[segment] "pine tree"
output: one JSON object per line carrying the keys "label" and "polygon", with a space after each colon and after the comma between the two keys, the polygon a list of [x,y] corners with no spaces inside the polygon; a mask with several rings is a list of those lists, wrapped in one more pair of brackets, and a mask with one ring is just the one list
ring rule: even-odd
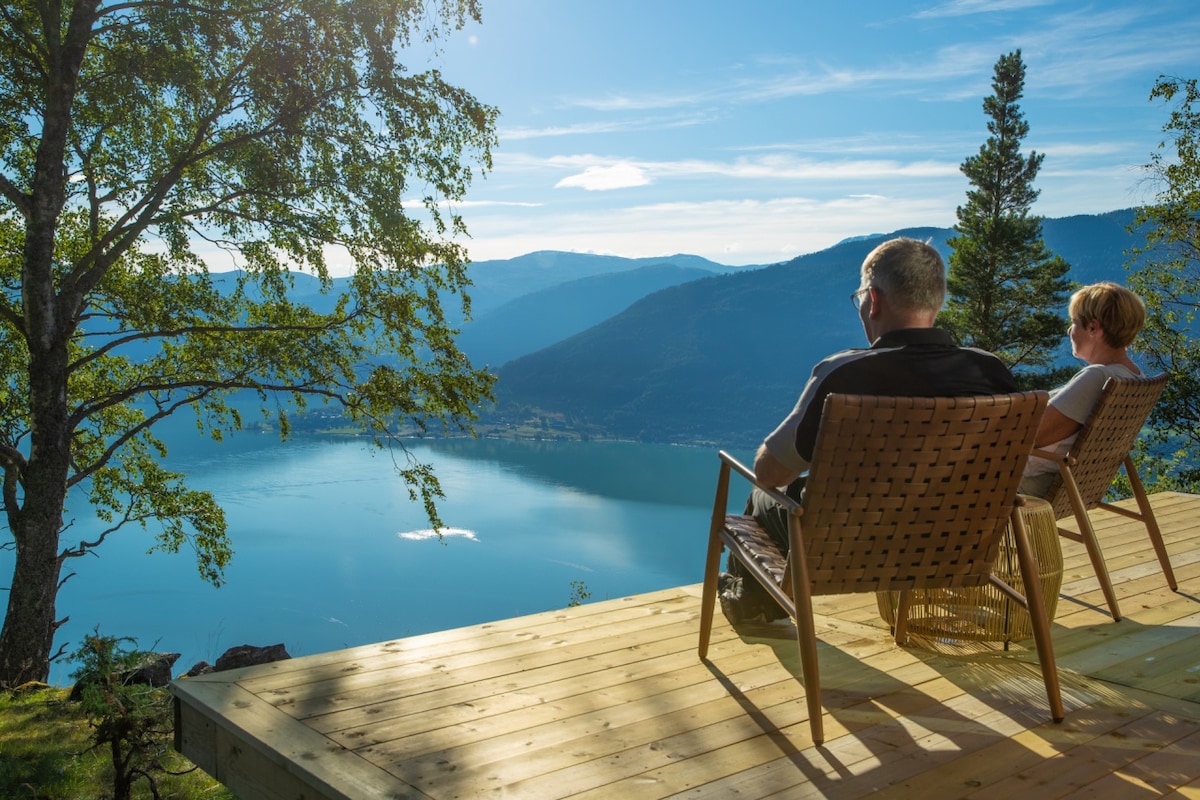
{"label": "pine tree", "polygon": [[1052,369],[1055,353],[1063,341],[1068,327],[1065,312],[1069,264],[1048,250],[1042,237],[1042,219],[1029,213],[1040,192],[1032,187],[1044,157],[1035,151],[1023,157],[1020,144],[1030,129],[1017,104],[1023,93],[1025,71],[1019,50],[1000,57],[994,68],[993,95],[983,100],[990,135],[977,154],[966,159],[960,168],[972,184],[965,205],[957,208],[956,236],[949,240],[948,304],[939,321],[962,344],[995,352],[1027,386],[1045,386],[1060,381],[1063,371]]}

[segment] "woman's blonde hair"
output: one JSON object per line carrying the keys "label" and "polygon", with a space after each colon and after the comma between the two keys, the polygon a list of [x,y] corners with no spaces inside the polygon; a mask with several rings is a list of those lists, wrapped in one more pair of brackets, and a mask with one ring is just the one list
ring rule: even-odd
{"label": "woman's blonde hair", "polygon": [[1101,329],[1106,343],[1113,348],[1124,348],[1129,346],[1144,325],[1146,316],[1145,306],[1141,298],[1130,290],[1113,282],[1101,282],[1082,287],[1071,296],[1068,312],[1072,322],[1079,326],[1085,326],[1093,320],[1097,321]]}

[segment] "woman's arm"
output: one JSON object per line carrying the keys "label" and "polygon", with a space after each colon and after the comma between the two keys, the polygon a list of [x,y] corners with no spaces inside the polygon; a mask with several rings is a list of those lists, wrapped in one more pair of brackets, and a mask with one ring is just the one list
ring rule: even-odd
{"label": "woman's arm", "polygon": [[1060,441],[1082,429],[1082,424],[1068,417],[1052,406],[1047,406],[1035,439],[1035,446],[1040,448],[1048,446]]}

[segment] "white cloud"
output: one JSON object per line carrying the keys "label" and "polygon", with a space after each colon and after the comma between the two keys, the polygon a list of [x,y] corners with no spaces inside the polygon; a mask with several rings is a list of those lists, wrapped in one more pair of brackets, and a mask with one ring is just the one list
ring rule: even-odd
{"label": "white cloud", "polygon": [[554,188],[580,188],[590,191],[605,191],[646,185],[651,182],[644,169],[631,163],[618,163],[608,166],[590,166],[581,173],[564,178],[556,184]]}

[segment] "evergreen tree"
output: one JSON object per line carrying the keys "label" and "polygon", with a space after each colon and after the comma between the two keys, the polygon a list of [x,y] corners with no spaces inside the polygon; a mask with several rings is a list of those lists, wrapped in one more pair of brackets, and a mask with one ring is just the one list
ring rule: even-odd
{"label": "evergreen tree", "polygon": [[1153,451],[1168,457],[1151,471],[1165,487],[1200,492],[1200,370],[1200,341],[1197,337],[1200,306],[1200,90],[1196,79],[1158,78],[1150,98],[1178,102],[1163,130],[1174,142],[1163,142],[1145,169],[1160,189],[1154,203],[1140,209],[1134,225],[1146,231],[1146,247],[1135,251],[1129,285],[1145,300],[1148,312],[1147,325],[1134,344],[1153,370],[1166,372],[1171,378],[1151,417]]}
{"label": "evergreen tree", "polygon": [[1068,263],[1048,250],[1042,237],[1041,218],[1029,213],[1040,192],[1032,188],[1044,156],[1035,152],[1023,157],[1020,147],[1029,129],[1017,103],[1022,95],[1025,75],[1020,50],[1000,57],[994,68],[993,95],[983,100],[990,135],[977,154],[966,159],[960,168],[972,184],[965,205],[957,208],[956,236],[949,240],[948,302],[939,322],[963,345],[982,348],[997,354],[1027,386],[1045,386],[1061,379],[1063,370],[1052,370],[1055,353],[1063,342],[1068,324],[1065,317]]}

